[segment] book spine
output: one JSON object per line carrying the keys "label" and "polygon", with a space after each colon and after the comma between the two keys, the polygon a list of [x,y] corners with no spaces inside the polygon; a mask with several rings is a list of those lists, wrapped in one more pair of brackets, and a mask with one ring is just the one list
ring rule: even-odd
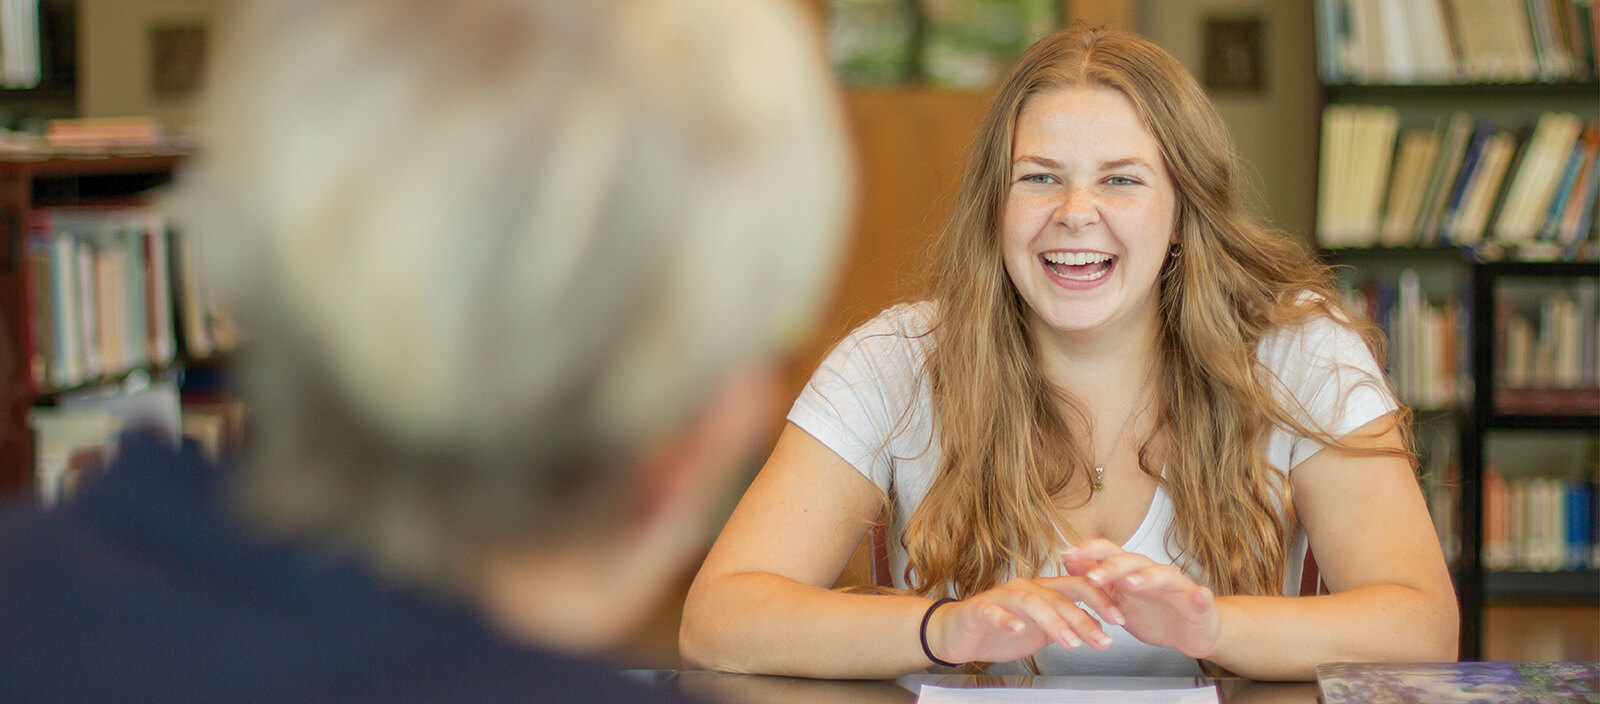
{"label": "book spine", "polygon": [[147,295],[147,273],[145,239],[136,222],[130,221],[123,231],[123,271],[125,290],[125,307],[124,354],[127,366],[131,368],[145,367],[150,361],[148,319],[151,305]]}
{"label": "book spine", "polygon": [[1567,483],[1566,502],[1566,537],[1564,566],[1568,569],[1583,569],[1588,567],[1594,537],[1591,531],[1593,519],[1591,515],[1593,486],[1587,482],[1572,481]]}
{"label": "book spine", "polygon": [[25,294],[27,298],[27,334],[29,373],[31,392],[36,395],[49,388],[53,373],[54,301],[51,260],[53,249],[50,237],[48,215],[36,210],[30,218],[26,239]]}
{"label": "book spine", "polygon": [[1567,192],[1563,208],[1556,216],[1554,239],[1569,245],[1576,242],[1580,231],[1577,224],[1590,193],[1595,170],[1594,165],[1596,160],[1600,155],[1600,121],[1590,121],[1585,127],[1580,137],[1577,147],[1581,154],[1572,183]]}
{"label": "book spine", "polygon": [[1487,146],[1494,133],[1492,126],[1485,122],[1479,122],[1463,156],[1460,172],[1446,202],[1440,227],[1443,235],[1458,228],[1465,197],[1475,179],[1481,178],[1480,167]]}
{"label": "book spine", "polygon": [[1574,291],[1578,319],[1579,371],[1577,386],[1581,388],[1592,388],[1600,386],[1600,299],[1600,285],[1593,279],[1582,279],[1577,282]]}
{"label": "book spine", "polygon": [[168,232],[164,221],[158,213],[152,210],[146,213],[144,220],[144,228],[149,270],[151,325],[151,347],[152,363],[165,364],[172,362],[175,357],[173,285],[170,263]]}
{"label": "book spine", "polygon": [[1600,206],[1600,157],[1591,164],[1587,194],[1582,200],[1582,205],[1579,214],[1575,219],[1572,230],[1573,234],[1568,239],[1574,241],[1582,238],[1587,234],[1591,236],[1596,228],[1595,210]]}
{"label": "book spine", "polygon": [[1337,105],[1327,106],[1322,115],[1320,126],[1320,147],[1316,221],[1316,236],[1320,245],[1327,247],[1335,247],[1341,245],[1338,239],[1335,196],[1344,177],[1341,169],[1343,162],[1342,151],[1345,147],[1342,120],[1345,108]]}
{"label": "book spine", "polygon": [[1572,146],[1564,163],[1548,204],[1537,224],[1537,239],[1552,240],[1557,239],[1562,215],[1569,200],[1584,162],[1585,150],[1581,141]]}
{"label": "book spine", "polygon": [[77,281],[78,244],[75,238],[63,232],[55,232],[52,236],[54,250],[52,260],[53,264],[52,287],[57,306],[57,358],[55,383],[58,388],[78,384],[85,376],[81,351],[83,340],[82,310],[79,301],[80,286]]}
{"label": "book spine", "polygon": [[1474,119],[1464,111],[1453,114],[1445,125],[1440,148],[1441,154],[1430,180],[1416,226],[1419,244],[1432,244],[1438,241],[1438,235],[1442,214],[1451,190],[1455,184],[1468,143],[1474,130]]}
{"label": "book spine", "polygon": [[102,343],[99,321],[99,311],[94,248],[89,242],[78,239],[77,281],[79,285],[79,310],[78,317],[82,330],[80,353],[83,359],[85,380],[96,378],[102,374],[100,351]]}
{"label": "book spine", "polygon": [[1600,52],[1596,51],[1596,38],[1600,33],[1600,13],[1596,12],[1593,0],[1574,0],[1573,4],[1575,17],[1574,22],[1576,37],[1575,42],[1580,47],[1578,61],[1587,68],[1586,78],[1593,78],[1600,75]]}
{"label": "book spine", "polygon": [[1338,0],[1316,0],[1317,48],[1319,74],[1323,83],[1330,85],[1342,83],[1346,78],[1340,59],[1340,37],[1343,31],[1344,14]]}
{"label": "book spine", "polygon": [[1508,493],[1506,485],[1495,465],[1491,464],[1485,468],[1483,483],[1483,496],[1484,516],[1482,557],[1485,569],[1496,570],[1505,569],[1509,563],[1508,522]]}

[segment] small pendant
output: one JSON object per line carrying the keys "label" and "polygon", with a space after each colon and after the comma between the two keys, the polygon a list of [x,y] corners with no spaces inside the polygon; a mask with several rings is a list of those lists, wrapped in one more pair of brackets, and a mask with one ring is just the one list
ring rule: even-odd
{"label": "small pendant", "polygon": [[1097,491],[1104,489],[1103,477],[1104,467],[1096,467],[1094,470],[1096,475],[1093,484],[1093,489]]}

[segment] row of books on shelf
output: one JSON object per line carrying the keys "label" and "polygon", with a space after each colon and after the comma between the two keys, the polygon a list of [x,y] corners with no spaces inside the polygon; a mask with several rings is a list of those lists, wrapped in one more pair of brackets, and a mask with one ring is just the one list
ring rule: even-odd
{"label": "row of books on shelf", "polygon": [[[1593,278],[1575,281],[1567,287],[1524,296],[1502,296],[1498,302],[1497,325],[1499,329],[1498,382],[1501,387],[1513,389],[1595,389],[1600,386],[1600,287]],[[1600,412],[1600,407],[1572,411]]]}
{"label": "row of books on shelf", "polygon": [[133,428],[162,434],[177,443],[182,436],[195,440],[210,458],[220,459],[239,446],[245,416],[242,403],[217,390],[181,391],[171,379],[144,379],[126,381],[121,388],[98,389],[62,394],[53,406],[30,408],[29,421],[35,440],[35,486],[40,504],[51,507],[69,499],[79,487],[99,474],[114,455],[119,434]]}
{"label": "row of books on shelf", "polygon": [[1371,281],[1358,286],[1346,282],[1341,292],[1349,309],[1378,325],[1389,342],[1386,371],[1395,392],[1403,402],[1415,407],[1434,409],[1454,407],[1472,391],[1462,386],[1470,376],[1469,350],[1465,342],[1468,331],[1469,309],[1455,295],[1441,305],[1431,305],[1423,295],[1419,274],[1406,268],[1396,279]]}
{"label": "row of books on shelf", "polygon": [[1597,75],[1595,44],[1598,22],[1593,0],[1316,0],[1319,72],[1326,83],[1389,84],[1439,84],[1480,82],[1583,81]]}
{"label": "row of books on shelf", "polygon": [[1596,238],[1596,205],[1600,197],[1600,121],[1587,121],[1569,113],[1545,112],[1532,128],[1514,132],[1459,110],[1427,127],[1401,128],[1399,111],[1390,106],[1338,104],[1328,106],[1322,115],[1316,224],[1318,243],[1325,247],[1477,246],[1486,242],[1507,246],[1546,242],[1572,248]]}
{"label": "row of books on shelf", "polygon": [[[1600,414],[1600,285],[1593,279],[1576,279],[1557,287],[1503,293],[1496,302],[1496,411],[1504,413]],[[1378,325],[1389,342],[1386,372],[1398,398],[1415,408],[1434,409],[1454,408],[1471,396],[1470,297],[1452,295],[1439,304],[1430,303],[1423,293],[1420,275],[1409,267],[1392,279],[1375,279],[1358,284],[1346,279],[1340,286],[1346,307]]]}
{"label": "row of books on shelf", "polygon": [[1550,571],[1582,569],[1600,567],[1600,545],[1596,541],[1596,486],[1593,482],[1547,477],[1506,480],[1493,464],[1486,469],[1483,487],[1483,566],[1491,570]]}
{"label": "row of books on shelf", "polygon": [[0,131],[0,156],[12,159],[45,159],[62,156],[98,156],[181,155],[191,153],[198,147],[193,136],[181,130],[175,131],[167,129],[151,116],[136,115],[116,117],[66,118],[47,120],[41,133]]}
{"label": "row of books on shelf", "polygon": [[31,211],[29,220],[27,281],[29,366],[34,393],[44,393],[120,375],[134,369],[170,365],[181,347],[190,357],[203,357],[231,348],[237,339],[233,324],[212,293],[201,270],[199,250],[193,241],[169,229],[163,216],[151,206],[91,208],[48,208]]}
{"label": "row of books on shelf", "polygon": [[0,88],[33,88],[40,84],[42,76],[42,58],[40,34],[39,0],[0,0]]}

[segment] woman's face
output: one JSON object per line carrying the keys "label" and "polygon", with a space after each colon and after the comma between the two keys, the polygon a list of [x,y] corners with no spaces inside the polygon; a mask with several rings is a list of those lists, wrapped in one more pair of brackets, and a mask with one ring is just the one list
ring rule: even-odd
{"label": "woman's face", "polygon": [[1035,95],[1022,107],[1014,138],[1009,189],[1003,214],[1002,255],[1010,278],[1028,307],[1033,322],[1066,335],[1100,335],[1142,327],[1157,316],[1157,279],[1175,232],[1176,195],[1155,138],[1143,128],[1131,102],[1118,90],[1100,87],[1055,89]]}

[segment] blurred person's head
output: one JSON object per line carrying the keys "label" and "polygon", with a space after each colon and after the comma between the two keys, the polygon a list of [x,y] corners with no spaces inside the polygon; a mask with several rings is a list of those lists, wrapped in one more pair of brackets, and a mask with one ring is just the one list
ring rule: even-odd
{"label": "blurred person's head", "polygon": [[630,625],[702,545],[734,470],[769,423],[768,368],[774,355],[807,331],[819,293],[829,284],[851,185],[838,110],[807,16],[780,0],[268,0],[245,3],[219,47],[202,124],[206,140],[178,200],[249,335],[236,372],[252,419],[238,496],[251,525],[275,537],[305,541],[353,554],[389,577],[475,602],[514,630],[566,647],[595,648]]}

